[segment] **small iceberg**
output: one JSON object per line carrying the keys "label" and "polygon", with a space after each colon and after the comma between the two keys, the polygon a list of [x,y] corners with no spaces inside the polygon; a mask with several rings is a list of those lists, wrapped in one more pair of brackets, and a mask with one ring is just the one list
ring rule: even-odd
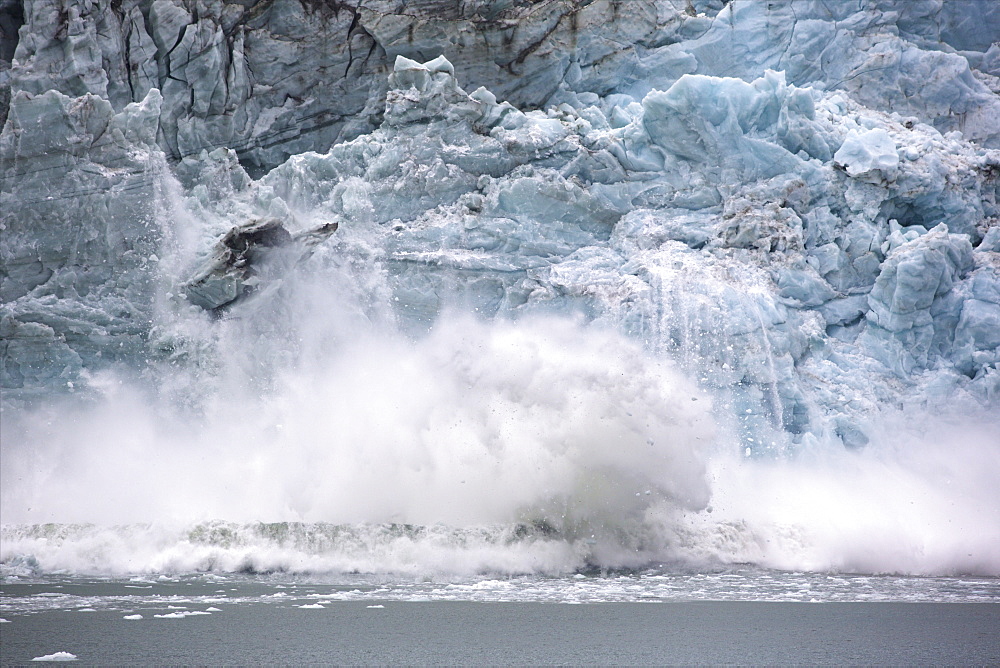
{"label": "small iceberg", "polygon": [[199,615],[210,615],[210,612],[181,610],[179,611],[163,614],[154,614],[154,618],[173,619],[177,619]]}
{"label": "small iceberg", "polygon": [[54,662],[59,661],[75,661],[78,657],[72,653],[64,652],[58,652],[51,654],[33,658],[32,661],[50,661]]}

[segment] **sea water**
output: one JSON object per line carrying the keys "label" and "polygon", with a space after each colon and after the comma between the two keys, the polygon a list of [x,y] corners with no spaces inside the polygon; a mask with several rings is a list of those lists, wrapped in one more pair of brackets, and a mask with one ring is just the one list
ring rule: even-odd
{"label": "sea water", "polygon": [[565,664],[816,663],[990,664],[1000,659],[996,633],[1000,625],[1000,582],[995,578],[931,578],[783,573],[745,568],[711,572],[647,571],[550,577],[477,578],[444,580],[386,578],[361,575],[305,578],[285,575],[201,574],[123,578],[88,578],[69,576],[6,580],[2,588],[2,664],[7,665],[48,657],[73,658],[87,664],[199,663],[204,664],[263,663],[384,664],[524,663]]}

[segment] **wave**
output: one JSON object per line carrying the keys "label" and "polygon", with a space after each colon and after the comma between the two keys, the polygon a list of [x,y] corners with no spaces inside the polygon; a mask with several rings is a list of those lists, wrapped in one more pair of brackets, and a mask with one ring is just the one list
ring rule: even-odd
{"label": "wave", "polygon": [[585,565],[589,546],[582,541],[565,541],[553,536],[551,527],[520,524],[462,528],[397,524],[355,525],[286,522],[249,524],[215,521],[180,527],[149,525],[102,526],[57,524],[3,526],[2,568],[6,576],[26,577],[43,573],[64,572],[93,575],[164,574],[207,572],[230,573],[388,573],[417,576],[435,574],[472,575],[479,573],[569,573]]}
{"label": "wave", "polygon": [[682,509],[666,498],[651,501],[640,511],[579,521],[547,520],[541,508],[535,518],[517,522],[459,526],[446,524],[205,521],[183,524],[5,524],[0,532],[0,573],[8,577],[29,577],[47,573],[103,575],[210,573],[366,574],[409,578],[529,575],[558,576],[588,571],[653,568],[661,572],[753,566],[787,571],[909,575],[1000,575],[1000,529],[995,521],[998,495],[991,474],[997,464],[988,428],[974,433],[966,429],[940,448],[942,433],[931,433],[925,441],[908,440],[904,460],[885,451],[831,452],[790,460],[752,460],[720,455],[708,459],[706,474],[712,489],[710,504],[700,510]]}

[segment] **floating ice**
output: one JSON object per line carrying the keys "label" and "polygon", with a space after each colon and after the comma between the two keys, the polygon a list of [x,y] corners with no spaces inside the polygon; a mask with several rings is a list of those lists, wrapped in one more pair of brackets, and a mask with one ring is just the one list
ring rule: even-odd
{"label": "floating ice", "polygon": [[200,611],[181,610],[179,611],[162,614],[154,614],[153,618],[172,619],[180,619],[192,616],[210,615],[210,612]]}
{"label": "floating ice", "polygon": [[32,661],[49,661],[53,662],[70,661],[74,661],[78,659],[76,655],[66,652],[58,652],[51,654],[33,658]]}

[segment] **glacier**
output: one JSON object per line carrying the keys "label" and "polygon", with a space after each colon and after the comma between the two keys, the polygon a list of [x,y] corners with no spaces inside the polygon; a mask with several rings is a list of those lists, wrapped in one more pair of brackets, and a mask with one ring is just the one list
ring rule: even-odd
{"label": "glacier", "polygon": [[[654,0],[405,2],[385,0],[232,2],[193,0],[39,2],[0,4],[5,40],[0,76],[7,108],[0,140],[0,372],[4,406],[3,522],[141,522],[173,512],[179,520],[474,523],[528,522],[542,549],[554,533],[577,541],[543,563],[634,565],[662,558],[757,563],[781,568],[1000,573],[1000,500],[989,481],[1000,469],[1000,8],[988,1]],[[66,503],[96,485],[113,493],[80,509]],[[38,547],[37,531],[14,528],[5,543]],[[163,506],[176,488],[186,501]]]}

